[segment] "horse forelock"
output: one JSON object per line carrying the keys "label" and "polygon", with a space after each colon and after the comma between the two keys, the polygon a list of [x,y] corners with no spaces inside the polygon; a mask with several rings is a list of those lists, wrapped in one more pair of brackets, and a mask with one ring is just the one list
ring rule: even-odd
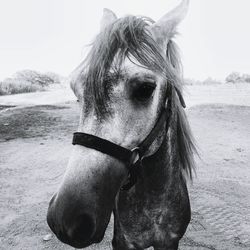
{"label": "horse forelock", "polygon": [[[100,32],[92,44],[91,50],[86,58],[81,65],[81,69],[78,73],[77,79],[81,81],[84,86],[84,99],[87,105],[90,104],[95,108],[97,115],[104,115],[109,112],[107,108],[109,97],[108,92],[110,84],[115,79],[117,80],[121,75],[121,65],[125,58],[129,58],[133,63],[149,69],[160,74],[168,80],[171,84],[175,84],[176,80],[176,75],[175,70],[172,65],[162,54],[161,49],[152,36],[149,29],[150,25],[154,22],[150,19],[145,17],[128,16],[123,18],[118,19],[113,23]],[[112,72],[112,77],[110,77],[110,72]]]}

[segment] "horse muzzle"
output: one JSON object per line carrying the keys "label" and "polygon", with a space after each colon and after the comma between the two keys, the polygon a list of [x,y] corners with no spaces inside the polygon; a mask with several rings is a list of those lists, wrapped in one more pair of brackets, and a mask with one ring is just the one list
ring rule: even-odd
{"label": "horse muzzle", "polygon": [[56,194],[51,200],[48,210],[47,217],[47,222],[50,228],[60,241],[69,245],[76,248],[83,248],[88,246],[94,243],[98,243],[103,239],[106,228],[110,218],[110,216],[106,216],[108,217],[102,221],[97,222],[96,215],[92,212],[95,210],[89,211],[84,211],[84,209],[79,209],[73,208],[73,204],[69,204],[64,211],[60,211],[59,204],[56,200]]}
{"label": "horse muzzle", "polygon": [[120,189],[121,185],[127,174],[126,169],[121,162],[97,151],[77,146],[76,153],[70,162],[62,183],[57,193],[52,198],[49,205],[47,216],[47,221],[49,226],[59,240],[76,248],[83,248],[95,243],[100,242],[103,238],[106,229],[108,225],[115,202],[115,198]]}

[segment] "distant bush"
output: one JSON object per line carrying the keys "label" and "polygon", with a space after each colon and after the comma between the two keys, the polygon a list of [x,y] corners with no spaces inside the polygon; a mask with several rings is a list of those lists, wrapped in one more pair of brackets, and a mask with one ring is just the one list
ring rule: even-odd
{"label": "distant bush", "polygon": [[239,83],[243,82],[250,83],[250,75],[248,74],[242,74],[241,76],[241,74],[237,72],[233,72],[227,76],[225,80],[226,80],[227,83]]}
{"label": "distant bush", "polygon": [[61,77],[60,76],[56,74],[51,72],[45,73],[41,73],[36,71],[30,70],[24,70],[16,73],[13,77],[9,78],[7,78],[4,80],[0,82],[0,95],[6,95],[31,92],[42,91],[46,90],[46,86],[47,87],[52,84],[56,84],[60,83],[61,79]]}
{"label": "distant bush", "polygon": [[0,83],[0,95],[7,95],[21,93],[33,92],[40,91],[44,90],[44,87],[40,85],[34,84],[31,83],[23,80],[20,81],[16,79],[8,78],[1,82]]}
{"label": "distant bush", "polygon": [[227,76],[225,80],[226,80],[227,83],[234,83],[241,82],[242,80],[240,74],[237,72],[233,72],[231,73]]}
{"label": "distant bush", "polygon": [[248,74],[243,74],[242,77],[243,81],[249,83],[250,83],[250,75]]}
{"label": "distant bush", "polygon": [[60,78],[57,74],[50,72],[46,73],[42,73],[32,70],[25,70],[17,72],[14,76],[14,78],[22,80],[24,80],[33,84],[37,84],[43,86],[47,86],[51,84],[61,83],[60,82]]}

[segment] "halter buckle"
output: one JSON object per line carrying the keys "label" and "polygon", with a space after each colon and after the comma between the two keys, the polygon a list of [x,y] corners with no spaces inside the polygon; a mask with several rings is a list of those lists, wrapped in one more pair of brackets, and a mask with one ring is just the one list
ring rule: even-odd
{"label": "halter buckle", "polygon": [[138,160],[141,160],[140,152],[140,148],[138,147],[136,147],[131,150],[132,154],[130,161],[130,166],[134,165]]}

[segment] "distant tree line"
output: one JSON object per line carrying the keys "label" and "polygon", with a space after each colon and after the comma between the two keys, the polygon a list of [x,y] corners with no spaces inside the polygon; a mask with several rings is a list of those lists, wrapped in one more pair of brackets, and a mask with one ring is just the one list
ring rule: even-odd
{"label": "distant tree line", "polygon": [[[241,74],[238,72],[232,72],[226,77],[224,82],[227,83],[250,83],[250,74]],[[222,84],[223,82],[210,77],[208,77],[208,78],[202,81],[194,79],[189,79],[191,78],[184,79],[185,84],[188,85],[209,85]]]}
{"label": "distant tree line", "polygon": [[[43,91],[47,90],[49,86],[61,83],[63,81],[63,77],[55,73],[51,72],[42,73],[34,70],[23,70],[17,72],[11,77],[7,78],[0,82],[0,95],[5,95],[30,92]],[[243,82],[250,83],[250,74],[241,74],[238,72],[231,72],[225,79],[225,83],[238,83]],[[193,79],[185,79],[185,85],[209,85],[222,84],[222,82],[212,78],[208,76],[208,78],[202,81],[197,80]]]}

